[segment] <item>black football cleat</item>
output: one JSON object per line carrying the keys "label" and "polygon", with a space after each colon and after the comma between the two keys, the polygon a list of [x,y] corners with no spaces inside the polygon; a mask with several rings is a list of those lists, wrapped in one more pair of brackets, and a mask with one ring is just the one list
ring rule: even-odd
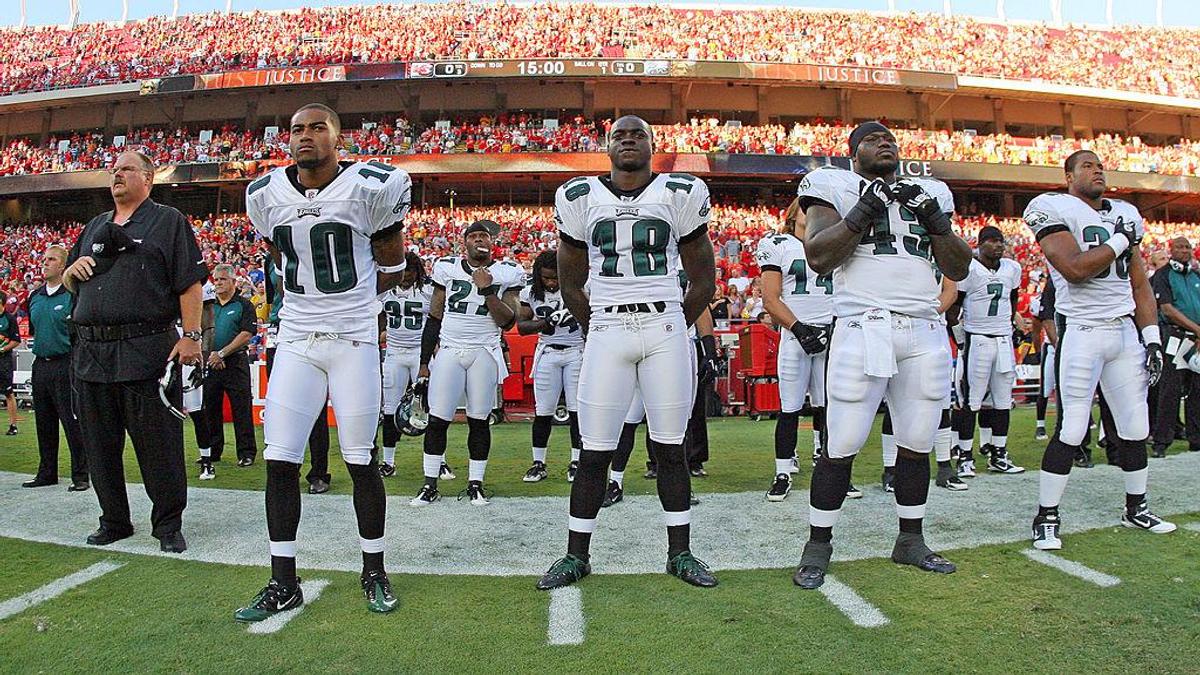
{"label": "black football cleat", "polygon": [[694,557],[691,552],[685,550],[672,557],[667,561],[666,572],[694,586],[707,588],[717,586],[717,580],[710,570],[706,563]]}
{"label": "black football cleat", "polygon": [[538,590],[550,590],[570,585],[582,579],[591,573],[590,562],[572,554],[568,554],[554,563],[535,585]]}
{"label": "black football cleat", "polygon": [[793,576],[793,583],[806,590],[812,590],[821,587],[824,583],[826,574],[832,554],[832,544],[825,542],[817,542],[810,540],[805,545],[799,566]]}
{"label": "black football cleat", "polygon": [[944,574],[950,574],[956,572],[956,566],[927,547],[923,540],[923,536],[919,534],[901,532],[898,536],[892,554],[892,560],[899,564],[911,565],[926,571]]}
{"label": "black football cleat", "polygon": [[252,623],[262,621],[281,612],[300,608],[304,604],[304,600],[298,577],[294,586],[290,587],[284,585],[272,578],[267,586],[262,589],[252,600],[248,606],[238,609],[235,613],[235,620],[242,623]]}

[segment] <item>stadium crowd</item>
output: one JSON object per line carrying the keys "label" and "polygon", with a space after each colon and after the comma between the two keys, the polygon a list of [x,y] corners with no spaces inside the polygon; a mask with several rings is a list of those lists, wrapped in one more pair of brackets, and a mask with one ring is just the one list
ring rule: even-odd
{"label": "stadium crowd", "polygon": [[[516,261],[528,270],[537,253],[556,244],[556,232],[550,208],[506,206],[496,207],[417,208],[406,219],[408,240],[428,262],[456,251],[465,225],[486,218],[503,224],[504,229],[496,241],[495,258]],[[715,205],[711,232],[717,261],[718,295],[729,319],[754,319],[759,311],[755,304],[759,271],[753,257],[760,239],[778,226],[783,209],[764,206]],[[15,253],[0,259],[0,291],[6,299],[5,307],[19,317],[29,294],[41,282],[40,256],[50,244],[75,241],[82,224],[75,222],[46,222],[34,224],[9,224],[0,228],[0,249]],[[193,218],[193,227],[208,265],[229,264],[237,271],[238,288],[261,309],[265,304],[262,264],[266,250],[245,214],[206,215]],[[960,217],[957,222],[960,232],[973,244],[980,229],[993,224],[1006,234],[1009,255],[1021,264],[1024,271],[1019,307],[1024,314],[1031,298],[1038,293],[1046,264],[1040,249],[1021,219],[986,216]],[[1165,263],[1169,240],[1177,236],[1196,238],[1200,224],[1148,221],[1143,250],[1153,269]]]}
{"label": "stadium crowd", "polygon": [[85,23],[74,27],[35,27],[0,31],[0,92],[20,92],[128,81],[179,74],[290,66],[437,59],[490,59],[520,57],[647,58],[798,63],[905,68],[1137,91],[1194,98],[1200,95],[1200,82],[1193,76],[1200,66],[1200,34],[1194,29],[1121,26],[1119,30],[1029,23],[1009,24],[969,18],[910,13],[889,15],[793,9],[701,9],[653,5],[529,4],[450,2],[309,9],[281,12],[215,13],[153,18],[127,23]]}
{"label": "stadium crowd", "polygon": [[[289,155],[286,129],[267,139],[262,131],[243,130],[232,123],[205,130],[189,129],[138,128],[126,134],[119,144],[99,133],[75,133],[68,137],[51,136],[44,146],[19,138],[0,149],[0,176],[90,170],[108,167],[124,147],[139,147],[158,164],[196,163],[256,159],[286,159]],[[546,127],[543,119],[519,112],[451,121],[424,127],[399,118],[344,132],[343,146],[347,155],[372,156],[419,154],[548,152],[600,152],[609,120],[594,123],[577,116]],[[910,159],[1057,166],[1072,152],[1091,148],[1108,162],[1110,170],[1200,176],[1200,142],[1184,140],[1173,146],[1148,146],[1140,138],[1103,134],[1091,139],[1064,139],[1058,136],[1025,138],[1002,134],[981,135],[968,131],[895,129],[904,157]],[[692,119],[686,124],[654,126],[659,152],[843,156],[850,128],[835,120],[790,125],[726,126],[714,119]]]}

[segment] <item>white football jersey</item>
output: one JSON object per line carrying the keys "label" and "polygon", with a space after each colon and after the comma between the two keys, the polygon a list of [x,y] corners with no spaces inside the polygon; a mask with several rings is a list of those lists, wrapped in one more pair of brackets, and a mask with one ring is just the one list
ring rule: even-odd
{"label": "white football jersey", "polygon": [[[520,295],[520,303],[530,308],[536,318],[545,319],[554,312],[566,307],[562,301],[560,292],[545,292],[543,299],[539,300],[533,295],[532,285],[524,287]],[[551,333],[539,333],[538,338],[539,342],[550,344],[575,346],[583,344],[583,335],[579,323],[572,317],[564,324],[554,327]]]}
{"label": "white football jersey", "polygon": [[[886,219],[881,218],[865,233],[856,249],[833,273],[834,292],[833,305],[835,315],[841,317],[855,316],[876,308],[935,321],[939,316],[940,277],[935,274],[930,240],[913,213],[892,202]],[[843,217],[856,205],[862,192],[870,182],[855,172],[833,167],[823,167],[807,174],[801,182],[798,191],[803,209],[815,202],[830,205]],[[909,178],[921,185],[928,194],[937,200],[943,212],[952,213],[954,209],[953,196],[943,182],[933,179]]]}
{"label": "white football jersey", "polygon": [[[434,264],[431,277],[434,284],[445,288],[445,297],[440,334],[440,345],[454,348],[491,347],[500,346],[501,330],[488,311],[484,296],[480,295],[472,279],[472,270],[464,256],[448,256],[440,259]],[[497,287],[497,295],[502,296],[506,291],[523,288],[525,274],[521,267],[512,262],[495,261],[488,268]]]}
{"label": "white football jersey", "polygon": [[799,321],[809,324],[828,324],[832,323],[833,303],[833,281],[831,275],[819,275],[808,268],[803,242],[791,234],[767,235],[759,242],[756,257],[759,268],[763,271],[773,270],[782,273],[782,299]]}
{"label": "white football jersey", "polygon": [[353,339],[375,340],[378,334],[377,317],[379,310],[376,289],[377,266],[371,251],[371,236],[402,222],[411,205],[411,179],[406,172],[380,163],[342,163],[337,177],[323,189],[306,189],[296,181],[296,166],[280,167],[248,185],[246,196],[247,212],[257,231],[280,251],[282,259],[282,281],[286,299],[280,314],[280,340],[298,339],[313,332],[337,333]]}
{"label": "white football jersey", "polygon": [[958,283],[958,291],[965,294],[962,310],[963,314],[963,327],[968,333],[994,336],[1007,336],[1012,334],[1012,318],[1014,311],[1011,300],[1011,293],[1020,287],[1022,272],[1021,266],[1012,259],[1002,258],[997,270],[990,269],[977,259],[971,261],[967,278]]}
{"label": "white football jersey", "polygon": [[403,289],[397,286],[390,289],[380,298],[383,304],[383,310],[386,316],[386,345],[389,352],[398,349],[411,349],[420,347],[425,318],[428,314],[432,292],[432,286],[419,286],[415,285],[407,289]]}
{"label": "white football jersey", "polygon": [[677,276],[681,267],[677,245],[695,237],[706,237],[711,208],[708,188],[703,181],[687,174],[659,174],[641,191],[623,195],[616,194],[600,177],[578,177],[558,188],[555,199],[555,216],[558,229],[566,244],[588,249],[589,256],[590,306],[594,309],[634,302],[683,301]]}
{"label": "white football jersey", "polygon": [[[1104,244],[1114,232],[1116,223],[1132,224],[1139,235],[1145,235],[1144,223],[1138,210],[1129,203],[1116,199],[1104,199],[1102,208],[1099,212],[1082,200],[1069,194],[1045,193],[1033,199],[1025,209],[1024,220],[1039,241],[1049,234],[1062,231],[1070,232],[1081,249],[1085,251]],[[1133,314],[1135,307],[1129,275],[1129,255],[1128,251],[1099,274],[1080,283],[1069,283],[1051,263],[1049,272],[1056,291],[1055,311],[1081,325],[1094,324]]]}

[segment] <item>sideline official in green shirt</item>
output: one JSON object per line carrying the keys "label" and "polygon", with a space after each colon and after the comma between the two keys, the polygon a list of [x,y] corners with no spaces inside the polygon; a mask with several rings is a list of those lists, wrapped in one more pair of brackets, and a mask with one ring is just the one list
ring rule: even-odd
{"label": "sideline official in green shirt", "polygon": [[71,458],[71,484],[68,490],[75,492],[89,490],[88,468],[81,429],[72,407],[71,366],[71,344],[68,325],[74,305],[74,298],[63,285],[62,275],[66,265],[67,251],[63,246],[55,245],[48,248],[43,257],[42,266],[45,282],[30,295],[27,305],[34,358],[31,381],[34,411],[40,461],[37,473],[33,479],[23,483],[23,487],[31,488],[58,484],[59,423],[63,426]]}
{"label": "sideline official in green shirt", "polygon": [[1151,400],[1151,405],[1157,405],[1157,414],[1152,415],[1153,457],[1164,457],[1167,449],[1174,440],[1181,397],[1186,394],[1185,417],[1185,429],[1190,451],[1200,451],[1200,374],[1174,364],[1174,357],[1182,338],[1200,343],[1200,274],[1193,269],[1194,252],[1190,241],[1182,236],[1170,241],[1170,261],[1153,275],[1151,283],[1159,308],[1160,327],[1165,340],[1167,357],[1159,383],[1157,400]]}
{"label": "sideline official in green shirt", "polygon": [[228,395],[234,426],[238,467],[252,466],[258,453],[253,425],[251,381],[247,345],[257,330],[257,321],[253,305],[238,293],[232,266],[222,264],[215,267],[211,276],[216,297],[212,304],[213,320],[212,350],[207,358],[207,374],[204,381],[203,412],[198,421],[204,424],[207,432],[198,435],[208,440],[201,442],[201,479],[212,479],[216,475],[211,463],[220,461],[224,448],[223,399]]}

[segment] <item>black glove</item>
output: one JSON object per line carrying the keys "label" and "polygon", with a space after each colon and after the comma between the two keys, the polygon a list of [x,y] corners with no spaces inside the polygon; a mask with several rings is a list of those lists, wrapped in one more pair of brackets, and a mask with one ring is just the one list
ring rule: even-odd
{"label": "black glove", "polygon": [[893,192],[897,201],[916,216],[918,221],[930,235],[948,235],[953,234],[952,224],[948,215],[942,211],[936,199],[931,196],[916,182],[902,179],[893,187]]}
{"label": "black glove", "polygon": [[1131,247],[1139,245],[1142,240],[1142,236],[1138,234],[1134,223],[1125,221],[1119,218],[1114,226],[1114,234],[1121,234],[1126,237]]}
{"label": "black glove", "polygon": [[883,179],[877,178],[866,186],[861,195],[859,200],[851,210],[843,219],[848,229],[856,233],[861,233],[869,227],[881,216],[886,214],[888,206],[894,199],[892,190]]}
{"label": "black glove", "polygon": [[808,354],[817,354],[827,349],[829,333],[825,327],[806,324],[797,320],[790,329],[799,342],[803,350]]}
{"label": "black glove", "polygon": [[700,385],[706,385],[714,381],[719,376],[719,362],[714,335],[708,335],[700,338],[697,344],[698,365],[697,376]]}
{"label": "black glove", "polygon": [[419,397],[423,399],[426,397],[428,390],[429,378],[417,378],[412,386],[414,397]]}
{"label": "black glove", "polygon": [[1157,343],[1149,343],[1145,345],[1146,356],[1145,363],[1146,369],[1149,375],[1149,386],[1152,387],[1156,386],[1161,377],[1164,365],[1164,352],[1161,344]]}

